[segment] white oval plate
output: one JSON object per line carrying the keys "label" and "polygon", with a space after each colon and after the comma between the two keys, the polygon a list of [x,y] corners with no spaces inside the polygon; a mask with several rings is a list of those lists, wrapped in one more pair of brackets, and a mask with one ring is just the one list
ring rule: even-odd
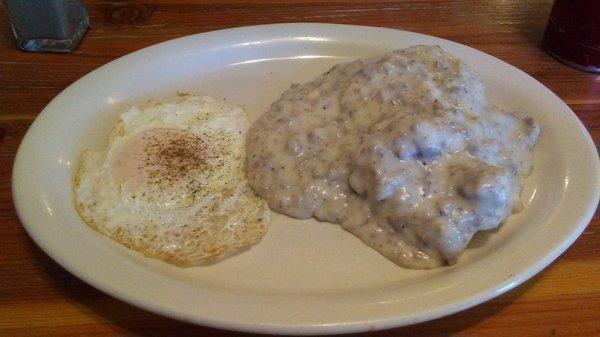
{"label": "white oval plate", "polygon": [[[406,325],[436,318],[468,308],[503,293],[533,276],[557,258],[580,234],[590,220],[599,198],[599,159],[594,146],[584,127],[569,108],[548,89],[521,71],[493,57],[460,44],[429,36],[396,30],[355,26],[316,24],[279,24],[223,30],[186,37],[149,47],[116,60],[88,74],[63,91],[39,115],[24,138],[15,161],[12,194],[22,223],[39,246],[61,265],[78,277],[104,292],[144,309],[182,320],[215,327],[255,332],[312,334],[354,332]],[[130,104],[143,104],[148,98],[173,99],[178,91],[216,96],[244,106],[254,119],[292,83],[308,81],[338,62],[386,52],[415,44],[438,44],[473,67],[485,81],[489,99],[503,107],[529,113],[541,124],[542,132],[536,151],[534,174],[527,180],[524,196],[526,208],[493,233],[478,235],[455,266],[428,271],[403,269],[396,266],[335,225],[308,220],[301,221],[274,214],[270,231],[261,243],[250,250],[212,266],[184,269],[146,258],[119,245],[87,227],[72,206],[71,177],[82,149],[102,145],[117,116]]]}

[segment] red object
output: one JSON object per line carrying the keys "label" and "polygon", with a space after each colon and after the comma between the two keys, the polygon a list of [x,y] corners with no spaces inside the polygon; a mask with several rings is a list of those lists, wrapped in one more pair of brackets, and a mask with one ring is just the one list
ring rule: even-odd
{"label": "red object", "polygon": [[553,6],[548,24],[545,33],[543,41],[543,45],[547,52],[560,61],[574,68],[585,71],[600,73],[600,0],[556,0]]}

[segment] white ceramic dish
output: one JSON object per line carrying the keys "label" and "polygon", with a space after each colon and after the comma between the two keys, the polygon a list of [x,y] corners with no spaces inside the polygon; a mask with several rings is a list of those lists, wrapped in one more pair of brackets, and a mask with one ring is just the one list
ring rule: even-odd
{"label": "white ceramic dish", "polygon": [[[596,150],[584,127],[568,107],[549,90],[521,71],[489,55],[450,41],[398,30],[353,26],[316,24],[281,24],[223,30],[176,39],[144,49],[116,60],[90,73],[66,89],[47,106],[30,128],[17,154],[13,179],[13,197],[22,223],[39,246],[71,273],[107,293],[141,308],[186,321],[228,329],[259,332],[312,334],[354,332],[406,325],[436,318],[468,308],[507,291],[536,274],[560,255],[581,233],[591,218],[599,197],[599,162]],[[527,181],[524,196],[526,208],[493,233],[477,236],[456,266],[429,271],[406,270],[396,266],[335,225],[313,221],[298,221],[279,215],[273,215],[271,230],[260,244],[248,251],[212,266],[184,269],[146,258],[124,248],[87,227],[78,216],[72,204],[71,177],[82,149],[101,145],[119,113],[132,103],[141,104],[150,97],[169,99],[181,91],[224,98],[243,105],[254,119],[292,83],[310,80],[334,64],[346,60],[385,52],[415,44],[438,44],[476,69],[485,81],[489,98],[503,107],[528,112],[541,124],[542,134],[537,146],[534,173]]]}

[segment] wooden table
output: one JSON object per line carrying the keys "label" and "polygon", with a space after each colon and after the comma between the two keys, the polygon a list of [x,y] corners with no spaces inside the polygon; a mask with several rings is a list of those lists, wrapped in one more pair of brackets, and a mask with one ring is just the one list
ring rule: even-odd
{"label": "wooden table", "polygon": [[[13,41],[4,4],[0,6],[0,336],[110,336],[114,335],[153,336],[189,336],[238,335],[229,332],[191,325],[158,316],[131,306],[93,289],[64,270],[38,249],[21,226],[11,200],[11,169],[17,147],[31,122],[50,100],[68,85],[90,71],[122,55],[159,42],[186,35],[229,27],[280,22],[309,21],[381,26],[420,32],[456,41],[493,55],[525,71],[550,88],[572,108],[587,127],[596,141],[600,140],[600,76],[579,72],[557,62],[544,53],[539,46],[551,5],[549,0],[521,1],[517,0],[441,1],[426,0],[365,2],[356,0],[229,1],[161,1],[151,3],[122,1],[86,1],[92,25],[76,52],[68,54],[25,53],[17,49]],[[423,324],[380,332],[372,335],[441,336],[591,336],[600,334],[600,218],[597,213],[593,221],[573,246],[553,264],[537,276],[509,293],[464,312]]]}

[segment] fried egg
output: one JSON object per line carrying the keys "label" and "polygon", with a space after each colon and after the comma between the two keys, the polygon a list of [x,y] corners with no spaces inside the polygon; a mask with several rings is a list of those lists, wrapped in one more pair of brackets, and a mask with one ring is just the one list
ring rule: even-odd
{"label": "fried egg", "polygon": [[97,151],[89,150],[83,151],[74,180],[74,194],[77,211],[89,226],[122,244],[147,256],[183,266],[190,266],[214,262],[259,242],[268,230],[269,211],[266,203],[255,195],[248,185],[244,174],[245,140],[249,122],[245,112],[239,107],[208,97],[181,95],[177,101],[169,103],[154,102],[144,109],[133,107],[123,114],[109,136],[107,148]]}

